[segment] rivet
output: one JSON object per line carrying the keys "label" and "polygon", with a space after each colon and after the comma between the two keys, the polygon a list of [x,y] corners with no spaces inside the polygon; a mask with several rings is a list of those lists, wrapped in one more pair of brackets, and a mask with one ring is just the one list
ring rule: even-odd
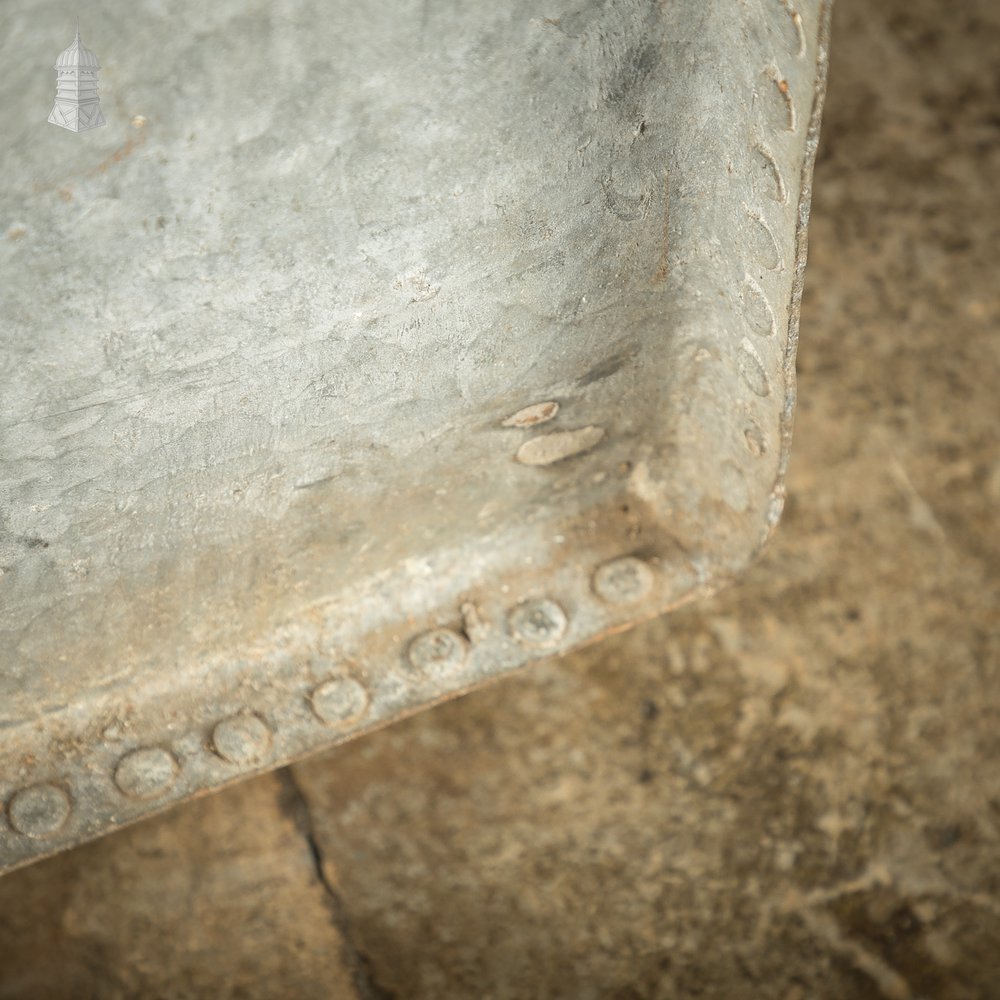
{"label": "rivet", "polygon": [[586,426],[578,429],[552,432],[532,438],[521,445],[515,455],[515,459],[522,464],[529,466],[547,466],[590,450],[605,438],[605,430],[597,426]]}
{"label": "rivet", "polygon": [[[788,198],[787,189],[780,169],[774,156],[769,149],[758,141],[753,147],[752,152],[756,155],[758,162],[758,167],[762,164],[763,168],[755,171],[754,179],[756,182],[758,176],[766,174],[770,176],[770,180],[766,185],[765,191],[773,200],[782,205],[787,204]],[[755,188],[759,189],[759,185],[755,184]]]}
{"label": "rivet", "polygon": [[772,230],[760,216],[754,213],[749,213],[750,227],[749,239],[754,259],[766,270],[774,271],[779,269],[782,265],[780,252]]}
{"label": "rivet", "polygon": [[601,566],[595,571],[592,582],[595,593],[606,602],[617,604],[630,603],[639,600],[650,591],[653,581],[653,573],[649,566],[638,558],[627,556],[612,561]]}
{"label": "rivet", "polygon": [[558,644],[568,629],[568,619],[564,610],[554,601],[547,599],[534,599],[523,602],[511,611],[508,619],[511,632],[524,644],[536,647],[546,647]]}
{"label": "rivet", "polygon": [[64,825],[71,812],[71,804],[68,794],[57,786],[50,784],[41,784],[15,792],[8,805],[8,815],[11,826],[18,832],[34,839],[42,839],[54,833]]}
{"label": "rivet", "polygon": [[807,52],[807,42],[802,18],[792,2],[792,0],[780,0],[782,5],[788,13],[790,17],[795,31],[797,47],[796,56],[799,58],[804,58]]}
{"label": "rivet", "polygon": [[756,425],[750,424],[744,430],[744,436],[746,443],[748,449],[753,456],[759,457],[765,453],[767,449],[766,441],[762,432]]}
{"label": "rivet", "polygon": [[741,290],[741,298],[744,308],[744,314],[749,326],[756,334],[766,337],[773,336],[777,331],[777,324],[772,308],[759,284],[750,277],[746,275]]}
{"label": "rivet", "polygon": [[260,717],[251,713],[240,713],[224,719],[217,723],[212,732],[212,747],[219,756],[230,763],[242,765],[251,764],[259,761],[267,755],[272,743],[272,732]]}
{"label": "rivet", "polygon": [[463,667],[468,657],[469,645],[466,639],[454,630],[445,628],[439,628],[424,633],[413,640],[409,647],[407,654],[410,664],[419,671],[434,674],[450,673]]}
{"label": "rivet", "polygon": [[733,462],[725,462],[720,471],[720,489],[723,502],[735,512],[740,513],[746,511],[750,504],[750,494],[748,485],[742,469]]}
{"label": "rivet", "polygon": [[741,343],[738,358],[738,367],[744,382],[751,391],[762,398],[769,395],[771,390],[770,383],[759,355],[753,345],[748,339],[744,338]]}
{"label": "rivet", "polygon": [[130,752],[120,759],[115,770],[114,779],[118,787],[124,794],[137,798],[153,798],[163,794],[173,785],[179,771],[179,763],[172,753],[160,747],[145,747]]}
{"label": "rivet", "polygon": [[790,87],[788,80],[784,78],[777,66],[771,65],[765,70],[765,74],[770,78],[774,85],[774,90],[779,96],[784,105],[785,121],[785,131],[795,132],[797,128],[797,120],[796,111]]}
{"label": "rivet", "polygon": [[336,678],[320,683],[311,693],[310,700],[313,711],[320,720],[331,725],[343,725],[357,720],[366,712],[369,702],[369,696],[364,686],[356,680],[349,678]]}

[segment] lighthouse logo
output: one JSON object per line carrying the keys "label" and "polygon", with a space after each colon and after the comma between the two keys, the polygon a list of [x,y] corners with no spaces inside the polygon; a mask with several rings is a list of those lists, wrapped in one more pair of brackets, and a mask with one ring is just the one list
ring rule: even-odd
{"label": "lighthouse logo", "polygon": [[75,132],[79,132],[99,127],[106,124],[100,105],[98,90],[97,73],[100,67],[96,55],[82,44],[78,25],[76,35],[72,44],[60,54],[55,65],[57,89],[54,105],[48,119],[51,123]]}

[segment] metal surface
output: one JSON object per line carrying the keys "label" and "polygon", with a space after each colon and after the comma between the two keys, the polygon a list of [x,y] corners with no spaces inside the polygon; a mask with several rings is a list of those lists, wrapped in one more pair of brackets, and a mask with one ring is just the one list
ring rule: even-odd
{"label": "metal surface", "polygon": [[3,195],[0,486],[0,870],[82,841],[190,796],[367,730],[709,591],[742,570],[780,517],[794,401],[794,359],[811,176],[826,63],[827,3],[783,0],[526,4],[322,4],[291,0],[253,11],[236,2],[127,5],[115,0],[88,36],[101,51],[105,129],[81,135],[47,127],[51,59],[66,30],[42,1],[9,13],[2,57],[13,76],[36,83],[11,91],[4,105]]}

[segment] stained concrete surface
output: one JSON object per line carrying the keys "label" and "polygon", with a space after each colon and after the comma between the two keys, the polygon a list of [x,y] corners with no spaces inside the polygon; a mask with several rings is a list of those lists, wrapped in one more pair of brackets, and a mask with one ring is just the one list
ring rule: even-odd
{"label": "stained concrete surface", "polygon": [[953,5],[940,0],[838,0],[826,131],[818,169],[800,359],[799,406],[785,520],[765,556],[737,585],[710,600],[271,776],[259,779],[0,880],[0,997],[689,998],[989,1000],[1000,996],[1000,443],[996,179],[1000,174],[1000,7],[988,0]]}

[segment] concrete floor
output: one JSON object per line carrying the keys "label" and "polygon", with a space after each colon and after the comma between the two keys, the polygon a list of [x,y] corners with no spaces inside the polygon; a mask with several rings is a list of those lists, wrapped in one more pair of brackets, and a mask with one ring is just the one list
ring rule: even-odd
{"label": "concrete floor", "polygon": [[200,801],[0,880],[0,998],[338,998],[773,998],[777,1000],[1000,999],[1000,442],[1000,295],[996,278],[1000,230],[995,194],[1000,171],[1000,7],[992,0],[838,0],[829,104],[817,181],[800,358],[800,398],[785,520],[769,550],[739,585],[714,598],[289,769]]}

